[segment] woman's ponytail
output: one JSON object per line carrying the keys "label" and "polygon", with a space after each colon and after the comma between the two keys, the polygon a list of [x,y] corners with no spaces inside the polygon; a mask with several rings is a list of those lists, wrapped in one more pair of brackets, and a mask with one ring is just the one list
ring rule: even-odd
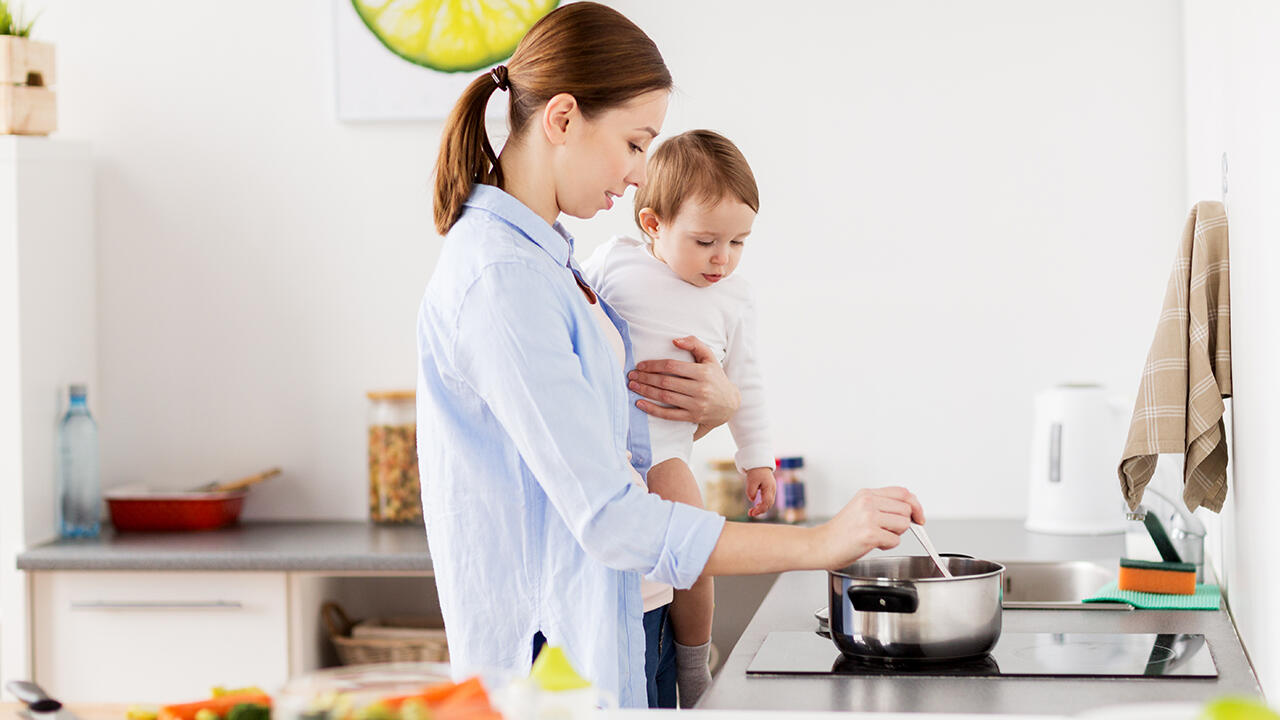
{"label": "woman's ponytail", "polygon": [[498,86],[491,74],[485,74],[471,81],[450,113],[443,130],[440,150],[435,168],[434,209],[434,222],[439,233],[446,234],[462,213],[463,207],[475,182],[501,186],[502,175],[497,156],[489,140],[485,125],[485,115],[489,99]]}

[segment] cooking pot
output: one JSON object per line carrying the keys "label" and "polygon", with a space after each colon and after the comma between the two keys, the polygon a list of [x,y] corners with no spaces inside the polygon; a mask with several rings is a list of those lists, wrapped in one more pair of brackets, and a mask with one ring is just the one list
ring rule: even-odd
{"label": "cooking pot", "polygon": [[829,571],[829,621],[832,640],[845,655],[878,660],[951,660],[988,654],[1000,637],[1002,622],[1003,566],[998,563],[945,553],[942,557],[953,577],[943,577],[929,556],[886,556],[861,560],[837,571]]}

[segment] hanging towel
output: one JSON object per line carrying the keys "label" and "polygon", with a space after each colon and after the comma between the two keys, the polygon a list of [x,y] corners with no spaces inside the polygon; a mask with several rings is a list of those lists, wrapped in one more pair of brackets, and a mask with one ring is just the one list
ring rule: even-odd
{"label": "hanging towel", "polygon": [[1228,231],[1224,207],[1221,202],[1203,201],[1193,207],[1184,230],[1155,335],[1145,365],[1123,455],[1118,471],[1123,495],[1131,509],[1136,509],[1155,469],[1158,453],[1185,453],[1183,499],[1190,510],[1203,506],[1218,513],[1222,507],[1227,493],[1227,454],[1222,399],[1231,396],[1230,312]]}

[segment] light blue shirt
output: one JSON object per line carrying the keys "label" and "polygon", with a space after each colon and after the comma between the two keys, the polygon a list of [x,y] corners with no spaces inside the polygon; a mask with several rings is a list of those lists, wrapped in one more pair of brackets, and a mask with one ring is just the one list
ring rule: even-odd
{"label": "light blue shirt", "polygon": [[[535,632],[564,648],[576,668],[595,685],[617,695],[622,707],[647,707],[640,575],[681,588],[689,588],[701,574],[725,522],[714,513],[663,500],[633,482],[626,455],[643,478],[650,464],[646,421],[625,384],[623,372],[578,283],[572,238],[558,222],[554,228],[510,195],[492,186],[476,185],[446,241],[418,312],[418,449],[426,530],[456,678],[491,669],[528,672]],[[602,306],[625,342],[627,369],[635,366],[626,324],[609,306]]]}

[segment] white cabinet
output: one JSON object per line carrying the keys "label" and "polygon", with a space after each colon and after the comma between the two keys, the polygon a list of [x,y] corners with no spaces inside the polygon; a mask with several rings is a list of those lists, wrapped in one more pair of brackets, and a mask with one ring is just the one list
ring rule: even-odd
{"label": "white cabinet", "polygon": [[179,702],[207,696],[211,685],[279,687],[289,676],[288,581],[284,572],[118,572],[60,571],[33,573],[33,645],[35,680],[62,700],[72,702]]}
{"label": "white cabinet", "polygon": [[66,383],[88,382],[90,408],[97,411],[96,270],[94,234],[93,169],[89,147],[86,143],[38,137],[0,136],[0,619],[0,682],[29,677],[26,582],[15,568],[15,555],[54,536],[54,449],[59,409],[65,406]]}

